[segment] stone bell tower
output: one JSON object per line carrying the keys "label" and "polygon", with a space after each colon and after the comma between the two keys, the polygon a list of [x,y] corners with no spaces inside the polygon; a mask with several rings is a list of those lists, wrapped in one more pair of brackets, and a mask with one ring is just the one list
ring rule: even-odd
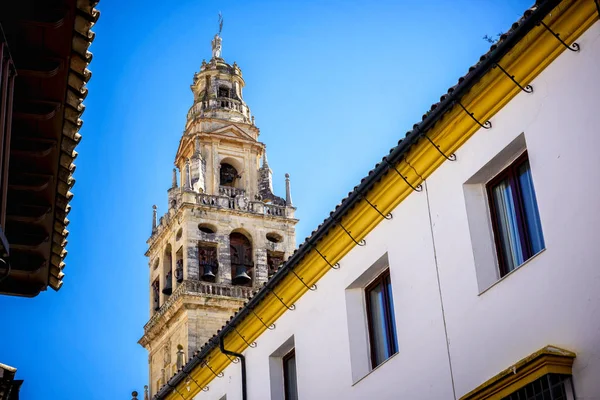
{"label": "stone bell tower", "polygon": [[249,108],[243,100],[242,90],[245,84],[238,64],[229,65],[221,56],[221,36],[215,35],[212,44],[212,59],[207,63],[203,61],[199,72],[195,74],[192,85],[193,104],[188,113],[185,128],[176,153],[171,186],[168,190],[168,211],[157,221],[157,207],[153,212],[152,234],[148,241],[150,309],[150,319],[144,327],[144,335],[138,342],[149,351],[150,396],[154,395],[187,359],[211,337],[259,286],[266,282],[295,248],[295,220],[290,190],[289,175],[285,174],[286,190],[285,199],[272,194],[272,173],[267,160],[265,145],[258,141],[259,133]]}

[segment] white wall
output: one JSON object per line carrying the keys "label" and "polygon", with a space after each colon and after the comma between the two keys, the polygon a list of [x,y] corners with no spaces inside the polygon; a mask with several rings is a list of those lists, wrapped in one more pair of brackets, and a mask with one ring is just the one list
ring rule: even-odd
{"label": "white wall", "polygon": [[[250,400],[270,399],[269,358],[289,337],[294,337],[300,399],[453,399],[453,393],[428,210],[431,214],[456,394],[458,398],[517,361],[546,345],[555,345],[577,353],[573,372],[578,399],[600,399],[600,249],[596,227],[600,225],[600,130],[598,126],[600,107],[600,24],[596,23],[579,41],[581,53],[566,51],[532,83],[534,94],[521,93],[493,118],[493,129],[480,131],[457,152],[458,162],[445,162],[428,180],[429,210],[426,193],[413,193],[393,212],[394,219],[382,222],[367,238],[367,246],[353,249],[340,263],[341,269],[327,273],[318,284],[318,291],[306,293],[298,302],[296,311],[288,312],[277,321],[275,330],[266,332],[257,340],[258,346],[245,352],[248,365],[248,391]],[[463,185],[523,132],[527,147],[547,249],[485,291],[478,284]],[[354,384],[351,368],[346,289],[387,252],[390,265],[398,337],[399,353]],[[218,400],[226,393],[229,400],[241,399],[240,366],[232,363],[225,371],[225,377],[211,381],[209,392],[200,392],[198,399]]]}

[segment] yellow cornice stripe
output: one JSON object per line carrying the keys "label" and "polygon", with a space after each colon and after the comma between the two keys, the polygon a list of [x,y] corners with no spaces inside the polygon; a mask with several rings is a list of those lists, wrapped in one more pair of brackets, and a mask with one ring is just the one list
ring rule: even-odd
{"label": "yellow cornice stripe", "polygon": [[[514,76],[523,86],[529,83],[545,69],[565,48],[548,32],[542,27],[535,27],[501,59],[501,65]],[[519,88],[498,69],[491,69],[461,100],[463,105],[482,122],[492,117],[507,103],[520,92]],[[593,0],[583,1],[571,0],[562,2],[543,21],[559,34],[563,40],[570,44],[597,20],[597,13]],[[427,134],[447,155],[455,151],[480,128],[460,107],[455,107],[442,117]],[[394,171],[386,173],[368,194],[369,200],[379,208],[384,214],[393,210],[413,191]],[[381,216],[363,201],[348,212],[343,221],[344,226],[354,234],[357,240],[362,239],[382,221]],[[409,162],[424,179],[430,176],[445,160],[429,142],[421,140],[405,155]],[[355,245],[342,229],[336,226],[317,244],[319,249],[333,264],[343,258]],[[293,269],[309,285],[316,282],[331,269],[313,250]],[[291,274],[280,281],[274,290],[288,305],[293,304],[307,291],[306,287]],[[268,294],[254,310],[268,325],[274,322],[287,310],[273,295]],[[249,343],[255,340],[267,329],[253,315],[249,315],[236,327]],[[207,355],[211,368],[217,372],[224,370],[231,361],[216,348]],[[229,350],[241,353],[247,348],[246,343],[235,332],[227,334],[224,346]],[[203,387],[208,385],[215,377],[208,368],[198,366],[190,374]],[[184,381],[176,387],[186,400],[193,398],[201,389],[191,380],[188,386]],[[396,167],[414,186],[422,180],[407,163],[401,162]],[[181,400],[181,396],[174,391],[165,397],[169,400]]]}

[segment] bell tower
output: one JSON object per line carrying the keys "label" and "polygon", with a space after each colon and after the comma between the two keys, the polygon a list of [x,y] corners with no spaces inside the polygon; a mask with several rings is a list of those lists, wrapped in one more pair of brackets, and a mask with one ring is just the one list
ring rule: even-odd
{"label": "bell tower", "polygon": [[212,58],[208,63],[203,61],[192,82],[193,104],[187,114],[185,128],[176,153],[171,186],[168,190],[168,210],[158,219],[156,205],[153,209],[152,232],[148,241],[150,309],[150,318],[144,327],[144,335],[138,342],[149,351],[149,379],[151,396],[213,335],[259,286],[266,282],[295,248],[295,209],[292,203],[289,176],[285,174],[286,192],[285,198],[274,195],[272,185],[272,173],[267,160],[265,145],[258,141],[259,133],[249,108],[243,98],[244,81],[238,64],[229,65],[222,57],[222,39],[218,33],[212,40]]}

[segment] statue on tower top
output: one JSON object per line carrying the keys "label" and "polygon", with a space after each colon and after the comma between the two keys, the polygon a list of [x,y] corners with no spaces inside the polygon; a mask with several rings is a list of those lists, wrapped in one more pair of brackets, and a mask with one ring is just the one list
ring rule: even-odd
{"label": "statue on tower top", "polygon": [[211,43],[212,45],[212,57],[215,58],[221,58],[222,44],[222,39],[220,35],[222,31],[223,23],[223,18],[221,12],[219,12],[219,30],[217,34],[215,34],[214,38]]}

